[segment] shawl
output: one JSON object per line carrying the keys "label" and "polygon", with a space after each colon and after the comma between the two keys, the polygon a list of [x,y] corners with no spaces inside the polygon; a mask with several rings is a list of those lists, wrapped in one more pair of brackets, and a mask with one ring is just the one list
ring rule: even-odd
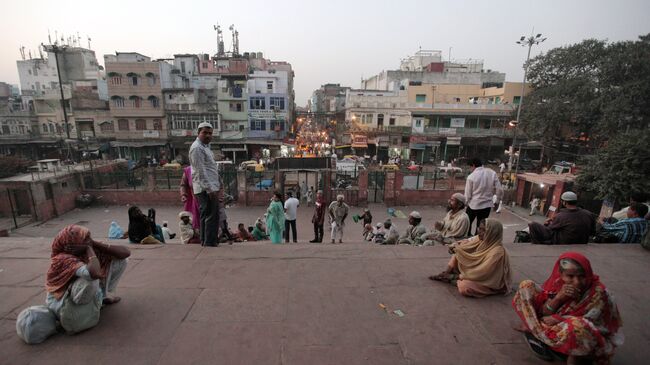
{"label": "shawl", "polygon": [[184,211],[189,211],[192,215],[192,224],[193,228],[198,229],[200,228],[200,212],[198,199],[196,199],[193,192],[192,177],[192,170],[191,166],[188,166],[183,169],[184,170],[180,186],[180,191],[181,195],[186,197],[186,201],[184,203]]}
{"label": "shawl", "polygon": [[583,268],[586,280],[585,291],[582,298],[578,302],[574,301],[569,301],[557,310],[556,314],[562,316],[570,316],[581,317],[586,315],[592,308],[601,307],[600,312],[600,316],[603,324],[610,334],[615,334],[622,325],[622,321],[616,305],[597,275],[594,274],[589,261],[586,257],[579,253],[575,252],[566,252],[557,259],[550,277],[544,282],[542,287],[543,291],[534,300],[536,307],[540,307],[550,298],[554,297],[561,289],[564,284],[561,277],[560,266],[560,261],[567,258],[575,261]]}
{"label": "shawl", "polygon": [[284,207],[280,201],[272,201],[269,206],[267,210],[267,214],[266,223],[268,232],[274,231],[275,232],[284,230],[284,223],[285,219],[284,212]]}
{"label": "shawl", "polygon": [[511,273],[508,254],[502,244],[503,232],[503,226],[497,219],[485,219],[486,231],[483,241],[477,235],[456,246],[455,251],[455,255],[458,262],[458,266],[461,280],[470,280],[495,290],[506,289],[506,294],[509,293],[511,286]]}
{"label": "shawl", "polygon": [[134,206],[131,206],[128,211],[129,221],[128,232],[129,240],[135,243],[139,243],[146,237],[152,234],[151,226],[151,222],[148,217],[141,213],[142,212],[137,212],[138,207]]}
{"label": "shawl", "polygon": [[[65,248],[69,245],[87,245],[86,241],[90,236],[90,232],[87,228],[75,225],[69,225],[59,232],[54,239],[52,244],[51,263],[46,278],[46,290],[54,296],[58,301],[63,296],[71,280],[75,275],[77,270],[87,263],[86,257],[79,257],[65,252]],[[105,276],[111,261],[110,256],[106,255],[99,251],[95,251],[98,258],[102,269],[102,276]]]}

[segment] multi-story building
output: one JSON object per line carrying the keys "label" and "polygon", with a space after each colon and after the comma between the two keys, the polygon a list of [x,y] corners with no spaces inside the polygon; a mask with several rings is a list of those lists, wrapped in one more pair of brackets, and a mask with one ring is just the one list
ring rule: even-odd
{"label": "multi-story building", "polygon": [[110,113],[113,125],[112,131],[107,131],[105,135],[110,135],[117,140],[110,144],[116,148],[117,156],[137,160],[147,156],[151,157],[162,158],[168,157],[166,149],[168,130],[163,103],[162,85],[168,81],[173,66],[164,60],[153,60],[149,57],[133,52],[116,52],[116,55],[104,55],[108,86]]}
{"label": "multi-story building", "polygon": [[362,90],[348,90],[346,97],[346,126],[350,127],[349,133],[344,132],[339,137],[338,154],[346,154],[349,147],[353,153],[375,155],[384,160],[394,155],[421,163],[440,160],[449,161],[455,158],[468,155],[480,155],[488,157],[502,156],[505,145],[512,139],[513,131],[507,124],[521,98],[521,83],[505,83],[505,74],[483,70],[483,61],[442,62],[439,51],[421,51],[403,61],[398,71],[385,71],[362,82]]}
{"label": "multi-story building", "polygon": [[33,135],[32,129],[36,126],[32,113],[25,109],[20,98],[13,95],[11,85],[0,81],[0,155],[5,155],[9,156],[18,155],[34,159],[38,157],[35,144],[30,143]]}

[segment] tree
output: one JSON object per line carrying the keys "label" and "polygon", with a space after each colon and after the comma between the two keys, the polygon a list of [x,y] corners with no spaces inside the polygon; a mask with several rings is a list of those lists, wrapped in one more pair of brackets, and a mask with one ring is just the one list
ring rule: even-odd
{"label": "tree", "polygon": [[533,90],[526,98],[522,108],[521,127],[529,137],[540,140],[546,145],[565,144],[588,147],[592,150],[604,145],[611,137],[622,132],[635,132],[645,133],[650,123],[650,56],[650,35],[640,36],[638,41],[607,43],[603,41],[591,39],[572,45],[553,49],[546,53],[530,60],[529,71],[529,81]]}
{"label": "tree", "polygon": [[585,163],[577,178],[576,182],[579,188],[596,193],[596,199],[608,199],[614,201],[627,201],[632,192],[650,192],[650,148],[650,133],[645,133],[622,134],[608,142],[606,146],[598,151],[595,155],[585,158]]}

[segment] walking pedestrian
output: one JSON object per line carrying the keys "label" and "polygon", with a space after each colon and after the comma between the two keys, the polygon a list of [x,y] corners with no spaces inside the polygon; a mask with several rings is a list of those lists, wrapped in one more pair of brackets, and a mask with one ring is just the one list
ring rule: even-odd
{"label": "walking pedestrian", "polygon": [[314,188],[315,187],[311,186],[306,195],[307,196],[307,200],[306,201],[307,207],[310,207],[312,202],[314,201]]}
{"label": "walking pedestrian", "polygon": [[198,129],[198,136],[191,146],[189,152],[189,158],[192,169],[192,182],[193,192],[199,202],[200,216],[200,237],[202,245],[212,247],[218,246],[219,215],[219,207],[223,199],[223,191],[221,187],[219,176],[218,167],[211,149],[210,148],[210,143],[212,139],[213,128],[210,123],[204,122],[199,124]]}
{"label": "walking pedestrian", "polygon": [[465,189],[465,196],[467,200],[467,206],[466,211],[470,221],[469,231],[471,236],[471,227],[474,220],[477,219],[476,234],[478,234],[478,223],[483,220],[488,218],[493,205],[493,195],[497,194],[497,201],[501,200],[503,193],[497,174],[491,169],[483,167],[483,164],[480,158],[473,158],[470,163],[471,174],[467,177]]}
{"label": "walking pedestrian", "polygon": [[293,236],[293,242],[297,244],[297,230],[296,223],[297,213],[297,209],[300,203],[298,199],[294,197],[292,193],[288,191],[287,195],[287,199],[284,204],[285,220],[284,226],[285,236],[285,243],[289,243],[289,237],[290,235],[289,228],[291,228],[291,232]]}
{"label": "walking pedestrian", "polygon": [[323,197],[323,193],[320,189],[316,194],[316,199],[314,213],[312,218],[312,222],[314,226],[314,232],[315,238],[309,242],[311,243],[321,243],[323,239],[324,233],[325,206],[325,202]]}
{"label": "walking pedestrian", "polygon": [[338,235],[339,238],[339,243],[343,243],[342,239],[344,231],[345,220],[348,215],[349,211],[349,207],[344,201],[344,195],[339,194],[336,201],[332,202],[329,207],[328,212],[330,218],[331,226],[331,238],[332,244],[334,244]]}

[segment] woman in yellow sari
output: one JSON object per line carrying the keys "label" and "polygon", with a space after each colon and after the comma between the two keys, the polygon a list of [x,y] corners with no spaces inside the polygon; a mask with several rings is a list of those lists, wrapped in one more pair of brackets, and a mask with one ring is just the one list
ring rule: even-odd
{"label": "woman in yellow sari", "polygon": [[510,292],[511,284],[511,273],[508,253],[502,245],[503,233],[503,225],[496,219],[487,219],[480,223],[477,236],[452,244],[449,249],[452,256],[445,271],[437,275],[428,277],[432,280],[447,282],[456,285],[460,293],[465,296],[476,297],[482,297],[494,294],[506,294]]}

